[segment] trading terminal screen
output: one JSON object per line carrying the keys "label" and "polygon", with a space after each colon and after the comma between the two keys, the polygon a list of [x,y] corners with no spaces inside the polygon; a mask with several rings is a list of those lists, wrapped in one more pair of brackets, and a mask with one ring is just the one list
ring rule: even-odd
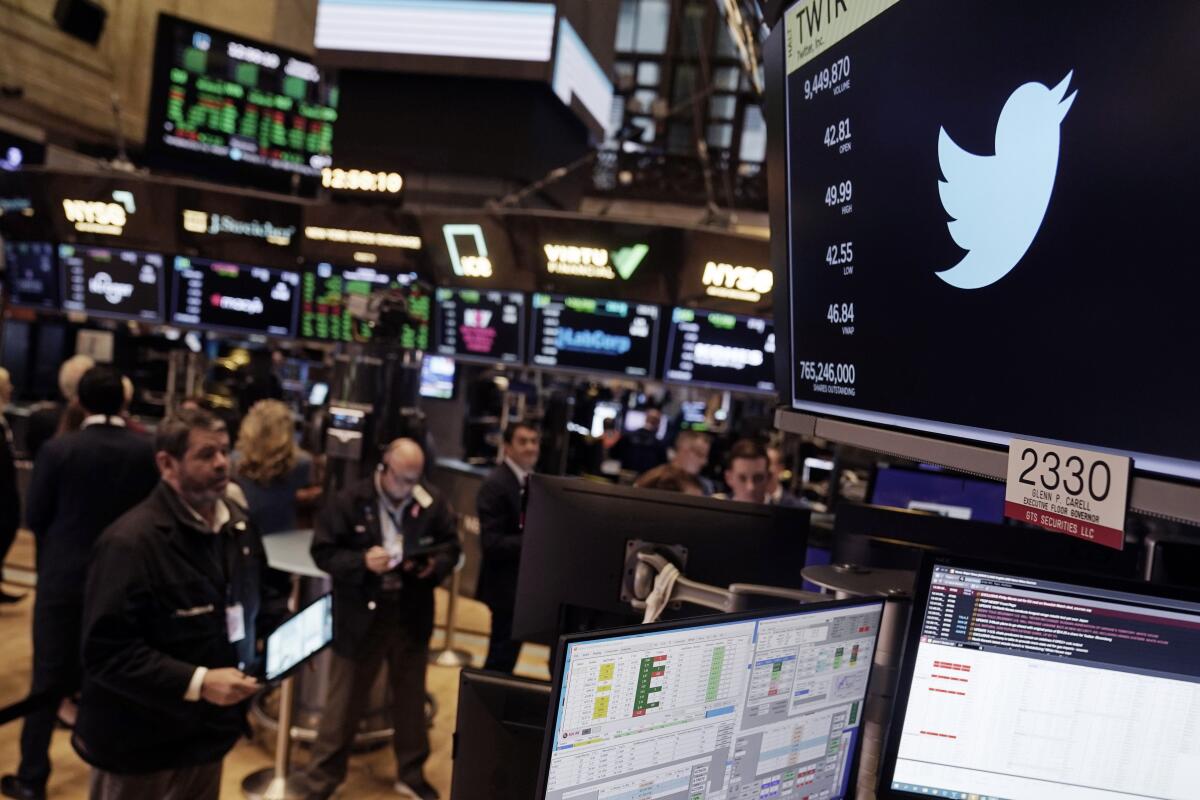
{"label": "trading terminal screen", "polygon": [[151,101],[148,143],[179,154],[223,159],[237,163],[315,176],[331,164],[333,129],[337,117],[338,91],[326,74],[303,55],[196,24],[162,13],[159,20],[155,70]]}
{"label": "trading terminal screen", "polygon": [[1182,368],[1174,342],[1200,342],[1200,270],[1174,267],[1195,245],[1194,187],[1200,182],[1200,71],[1197,67],[1200,7],[1194,0],[1162,0],[1133,15],[1124,0],[1027,4],[971,0],[881,0],[872,3],[804,0],[784,11],[781,75],[768,74],[784,127],[770,132],[787,161],[777,164],[787,195],[786,214],[771,225],[786,241],[790,289],[777,299],[788,305],[793,386],[780,388],[798,410],[1007,446],[1013,436],[1069,442],[1134,454],[1137,468],[1200,480],[1200,438],[1193,423],[1200,370]]}
{"label": "trading terminal screen", "polygon": [[509,363],[523,363],[524,313],[524,295],[519,292],[454,288],[438,288],[435,297],[437,341],[436,352],[442,355],[468,360]]}
{"label": "trading terminal screen", "polygon": [[294,337],[301,277],[298,272],[205,259],[176,256],[174,264],[175,275],[172,320],[174,324],[226,330],[235,332],[286,337]]}
{"label": "trading terminal screen", "polygon": [[951,798],[1002,798],[1006,800],[1195,800],[1200,782],[1200,604],[940,564],[934,564],[924,610],[914,608],[914,624],[921,625],[904,708],[896,708],[903,725],[890,786],[894,794]]}
{"label": "trading terminal screen", "polygon": [[741,800],[751,798],[839,798],[846,797],[883,605],[871,599],[797,613],[702,625],[677,624],[671,630],[567,644],[556,707],[543,800]]}
{"label": "trading terminal screen", "polygon": [[770,393],[775,392],[775,344],[773,323],[759,318],[688,308],[674,308],[668,334],[666,380],[747,391]]}
{"label": "trading terminal screen", "polygon": [[64,244],[59,246],[59,261],[62,277],[63,309],[101,317],[157,323],[163,320],[164,290],[164,258],[162,254],[102,247]]}
{"label": "trading terminal screen", "polygon": [[[367,341],[372,338],[373,328],[362,316],[372,294],[390,289],[406,289],[416,283],[416,273],[391,273],[364,266],[345,268],[322,262],[304,273],[302,280],[300,323],[300,338],[337,342]],[[403,347],[425,350],[428,343],[429,300],[426,296],[417,294],[408,298],[414,317],[426,321],[405,325],[401,335]],[[351,306],[356,304],[360,307],[357,320]]]}
{"label": "trading terminal screen", "polygon": [[532,363],[536,366],[617,373],[632,377],[653,377],[657,359],[659,320],[659,306],[616,300],[535,293],[532,297]]}
{"label": "trading terminal screen", "polygon": [[59,278],[54,256],[54,247],[51,243],[39,242],[5,241],[5,260],[10,304],[28,308],[58,310],[60,306]]}

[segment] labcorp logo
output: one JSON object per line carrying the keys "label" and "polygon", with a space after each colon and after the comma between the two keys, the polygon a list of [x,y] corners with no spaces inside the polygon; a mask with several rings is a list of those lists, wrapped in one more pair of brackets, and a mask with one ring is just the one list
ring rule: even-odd
{"label": "labcorp logo", "polygon": [[980,156],[969,153],[956,144],[943,126],[939,131],[938,154],[944,180],[938,183],[943,208],[950,217],[947,228],[956,244],[969,253],[955,266],[936,273],[944,282],[961,289],[976,289],[991,285],[1012,271],[1030,247],[1043,222],[1055,182],[1060,150],[1060,127],[1078,92],[1065,97],[1073,71],[1052,89],[1034,81],[1021,85],[1010,95],[1000,114],[995,133],[995,156]]}
{"label": "labcorp logo", "polygon": [[706,263],[702,278],[707,295],[748,302],[758,302],[773,289],[773,272],[768,269],[732,265],[728,263],[710,261]]}
{"label": "labcorp logo", "polygon": [[131,296],[134,289],[132,284],[114,281],[107,272],[98,272],[88,280],[88,291],[93,294],[102,296],[109,304],[117,305]]}
{"label": "labcorp logo", "polygon": [[[454,273],[461,277],[487,278],[493,275],[493,267],[488,255],[488,249],[481,226],[477,224],[445,224],[442,229]],[[464,245],[469,241],[476,255],[463,254],[460,250],[460,239]]]}
{"label": "labcorp logo", "polygon": [[547,271],[553,274],[561,274],[594,279],[614,280],[619,273],[622,280],[629,280],[650,250],[648,245],[639,243],[610,252],[608,249],[595,247],[557,244],[545,244],[543,248],[547,261]]}
{"label": "labcorp logo", "polygon": [[136,204],[132,192],[125,190],[114,190],[112,194],[113,202],[93,201],[63,198],[62,205],[66,219],[80,232],[105,235],[120,236],[128,220],[128,216],[136,213]]}

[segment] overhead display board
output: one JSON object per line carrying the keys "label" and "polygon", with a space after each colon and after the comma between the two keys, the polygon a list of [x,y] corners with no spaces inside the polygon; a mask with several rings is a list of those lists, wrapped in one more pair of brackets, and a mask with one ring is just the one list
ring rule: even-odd
{"label": "overhead display board", "polygon": [[394,272],[422,271],[424,266],[422,259],[427,239],[416,216],[395,208],[363,205],[352,203],[325,204],[305,207],[301,247],[304,258],[308,261],[367,266]]}
{"label": "overhead display board", "polygon": [[497,290],[484,290],[461,288],[438,288],[435,292],[436,353],[464,360],[517,364],[523,363],[525,324],[525,299],[522,293]]}
{"label": "overhead display board", "polygon": [[674,308],[667,334],[667,356],[664,377],[667,381],[770,394],[775,393],[775,336],[773,323],[760,318],[689,308]]}
{"label": "overhead display board", "polygon": [[272,202],[255,195],[207,192],[181,188],[178,192],[178,239],[180,249],[189,254],[254,263],[265,263],[291,267],[295,265],[301,237],[300,209],[295,204]]}
{"label": "overhead display board", "polygon": [[[387,273],[368,266],[344,267],[320,262],[304,272],[302,279],[299,337],[332,342],[369,341],[373,334],[372,326],[364,318],[372,294],[392,289],[407,289],[416,285],[416,273]],[[404,325],[401,332],[402,346],[427,350],[429,337],[429,298],[419,292],[408,297],[417,323]]]}
{"label": "overhead display board", "polygon": [[299,272],[195,257],[176,256],[174,260],[174,272],[171,323],[181,325],[241,333],[288,337],[295,336],[301,281]]}
{"label": "overhead display board", "polygon": [[61,305],[60,284],[53,244],[46,242],[6,241],[4,243],[6,287],[10,305],[43,310],[58,310]]}
{"label": "overhead display board", "polygon": [[166,277],[164,267],[165,258],[163,254],[99,246],[59,245],[58,258],[61,271],[62,308],[67,311],[82,312],[92,316],[155,323],[162,322]]}
{"label": "overhead display board", "polygon": [[334,124],[337,118],[338,90],[328,76],[305,55],[160,13],[146,137],[148,152],[203,169],[205,164],[287,172],[315,178],[331,163]]}
{"label": "overhead display board", "polygon": [[1181,352],[1200,340],[1200,272],[1180,262],[1195,246],[1193,186],[1200,182],[1200,102],[1200,71],[1195,68],[1200,6],[1189,0],[1156,3],[1152,14],[1125,15],[1118,1],[1040,4],[1035,25],[1026,6],[972,0],[950,4],[924,0],[866,0],[851,4],[807,0],[785,9],[769,66],[773,173],[782,179],[772,198],[773,230],[779,233],[777,291],[789,350],[782,387],[793,410],[1005,446],[1015,437],[1049,440],[1130,455],[1139,470],[1200,480],[1199,371],[1185,365]]}
{"label": "overhead display board", "polygon": [[534,293],[531,299],[531,362],[533,366],[614,373],[637,378],[654,378],[657,360],[660,310],[657,305],[588,297]]}

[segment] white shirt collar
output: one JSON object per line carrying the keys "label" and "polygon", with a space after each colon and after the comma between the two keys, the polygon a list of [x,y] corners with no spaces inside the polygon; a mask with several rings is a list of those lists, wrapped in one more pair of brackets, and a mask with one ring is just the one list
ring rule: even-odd
{"label": "white shirt collar", "polygon": [[215,534],[220,532],[231,519],[231,513],[226,503],[222,500],[218,499],[216,503],[214,517],[213,521],[211,525],[205,520],[201,514],[192,507],[180,495],[180,500],[184,506],[194,517],[201,525]]}
{"label": "white shirt collar", "polygon": [[126,421],[120,416],[112,416],[101,414],[95,414],[87,417],[83,420],[80,427],[83,429],[96,425],[109,425],[117,427],[126,427]]}
{"label": "white shirt collar", "polygon": [[505,463],[517,478],[519,484],[524,485],[529,475],[529,473],[518,465],[510,458],[506,456],[504,460]]}

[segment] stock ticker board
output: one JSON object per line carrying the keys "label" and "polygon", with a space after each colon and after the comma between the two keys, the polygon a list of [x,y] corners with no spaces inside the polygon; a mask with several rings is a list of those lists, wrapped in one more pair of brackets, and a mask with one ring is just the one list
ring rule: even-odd
{"label": "stock ticker board", "polygon": [[326,74],[302,56],[271,45],[249,41],[162,14],[160,18],[150,125],[160,127],[147,138],[154,145],[160,144],[174,155],[221,158],[247,165],[315,176],[331,163],[334,122],[337,118],[338,91]]}

